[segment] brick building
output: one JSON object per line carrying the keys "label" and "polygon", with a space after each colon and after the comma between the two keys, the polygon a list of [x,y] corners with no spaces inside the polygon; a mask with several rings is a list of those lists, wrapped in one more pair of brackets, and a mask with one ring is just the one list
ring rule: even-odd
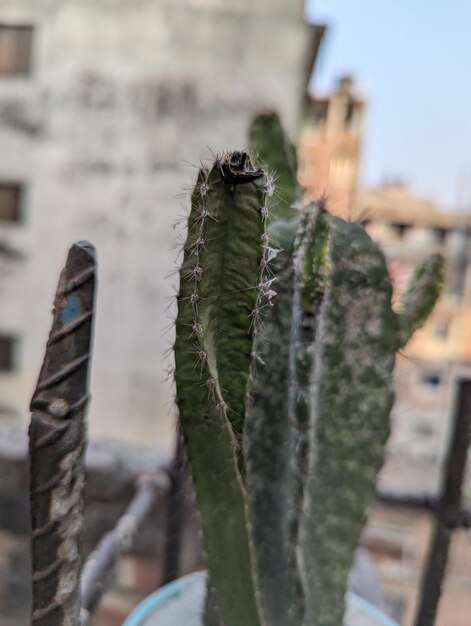
{"label": "brick building", "polygon": [[339,80],[337,87],[329,95],[308,94],[304,120],[299,143],[299,182],[305,189],[308,197],[326,196],[331,211],[339,215],[349,216],[354,207],[359,165],[365,103],[363,99],[356,95],[352,77],[344,77]]}

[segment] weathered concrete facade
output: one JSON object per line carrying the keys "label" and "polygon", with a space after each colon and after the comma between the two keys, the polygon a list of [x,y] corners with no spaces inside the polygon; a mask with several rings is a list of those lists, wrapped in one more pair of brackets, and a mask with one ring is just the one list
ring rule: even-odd
{"label": "weathered concrete facade", "polygon": [[98,248],[99,270],[98,310],[92,380],[91,433],[156,445],[170,440],[173,428],[169,413],[170,387],[164,380],[166,343],[172,340],[172,330],[166,335],[168,297],[176,278],[165,279],[174,266],[176,233],[170,228],[189,199],[177,197],[197,173],[187,163],[196,164],[212,150],[245,147],[248,119],[262,107],[277,107],[291,132],[295,132],[304,84],[309,31],[303,20],[303,2],[291,0],[177,0],[0,0],[0,34],[2,25],[24,25],[33,27],[30,70],[28,75],[0,77],[0,180],[22,185],[21,219],[16,223],[0,222],[0,335],[15,337],[13,371],[0,371],[0,407],[2,419],[24,420],[45,345],[54,288],[69,245],[75,240],[90,239]]}

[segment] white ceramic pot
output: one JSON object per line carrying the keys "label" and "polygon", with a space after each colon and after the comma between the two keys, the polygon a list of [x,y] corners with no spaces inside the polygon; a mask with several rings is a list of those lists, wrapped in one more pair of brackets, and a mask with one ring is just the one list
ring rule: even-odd
{"label": "white ceramic pot", "polygon": [[[123,626],[202,626],[202,613],[206,591],[206,572],[196,572],[175,581],[163,587],[144,600],[125,621]],[[347,606],[344,626],[399,626],[378,609],[352,592],[348,592],[346,598]]]}

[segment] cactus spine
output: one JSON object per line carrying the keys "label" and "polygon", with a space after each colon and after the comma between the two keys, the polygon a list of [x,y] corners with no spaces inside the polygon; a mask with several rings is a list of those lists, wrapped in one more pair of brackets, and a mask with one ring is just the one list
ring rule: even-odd
{"label": "cactus spine", "polygon": [[[276,206],[268,231],[285,249],[277,254],[263,228],[269,203],[272,208],[271,177],[254,167],[246,154],[234,153],[218,158],[211,169],[202,168],[192,198],[178,300],[177,338],[175,346],[177,397],[181,424],[202,521],[210,580],[205,624],[211,626],[341,626],[347,577],[375,489],[377,473],[381,466],[389,430],[389,414],[394,397],[391,379],[396,351],[425,320],[440,292],[444,263],[439,255],[426,260],[412,281],[399,315],[391,307],[392,286],[383,254],[360,226],[332,217],[319,202],[300,211],[291,206],[297,194],[294,178],[284,188],[292,190]],[[274,132],[273,148],[279,168],[289,170],[287,144]],[[270,149],[256,150],[270,166]],[[267,138],[276,124],[269,118]]]}

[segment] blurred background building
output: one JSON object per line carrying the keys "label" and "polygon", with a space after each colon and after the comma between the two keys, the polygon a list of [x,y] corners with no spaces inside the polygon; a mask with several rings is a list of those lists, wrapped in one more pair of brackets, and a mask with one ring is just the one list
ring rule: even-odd
{"label": "blurred background building", "polygon": [[174,431],[171,410],[171,386],[165,382],[165,371],[172,361],[163,355],[172,341],[172,312],[167,311],[174,278],[168,278],[177,260],[175,224],[186,210],[190,195],[184,192],[195,179],[198,163],[212,151],[245,147],[249,119],[265,106],[278,109],[291,133],[297,129],[300,107],[318,45],[319,33],[303,20],[303,1],[265,0],[257,2],[216,0],[84,2],[80,0],[0,0],[0,296],[0,418],[26,425],[27,408],[40,364],[50,322],[50,308],[59,271],[71,242],[87,238],[97,246],[100,281],[90,407],[90,433],[147,445],[168,446]]}
{"label": "blurred background building", "polygon": [[299,180],[309,198],[326,197],[331,211],[344,216],[351,215],[356,198],[365,102],[356,94],[352,77],[346,76],[339,79],[338,84],[332,93],[323,96],[308,92],[304,121],[299,142],[299,159],[300,163]]}
{"label": "blurred background building", "polygon": [[[172,275],[178,256],[178,230],[172,228],[186,211],[199,162],[217,150],[246,148],[248,123],[263,108],[278,109],[291,133],[296,134],[305,91],[324,30],[304,22],[304,0],[269,0],[228,2],[224,0],[0,0],[0,476],[0,625],[23,626],[29,622],[31,584],[26,432],[29,399],[35,386],[51,320],[50,309],[59,274],[71,242],[89,238],[98,249],[99,288],[89,416],[91,437],[87,462],[85,553],[89,553],[102,535],[113,528],[133,492],[135,476],[161,467],[175,434],[171,384],[163,379],[172,359],[164,355],[172,341],[173,320],[169,302],[177,277]],[[111,587],[93,618],[95,626],[118,626],[141,599],[162,584],[166,503],[157,502],[131,553],[121,560]],[[201,566],[201,551],[192,523],[186,524],[182,574]],[[98,436],[108,439],[102,446],[95,441]],[[112,444],[109,439],[122,439],[124,445]],[[147,453],[137,446],[151,447]]]}

